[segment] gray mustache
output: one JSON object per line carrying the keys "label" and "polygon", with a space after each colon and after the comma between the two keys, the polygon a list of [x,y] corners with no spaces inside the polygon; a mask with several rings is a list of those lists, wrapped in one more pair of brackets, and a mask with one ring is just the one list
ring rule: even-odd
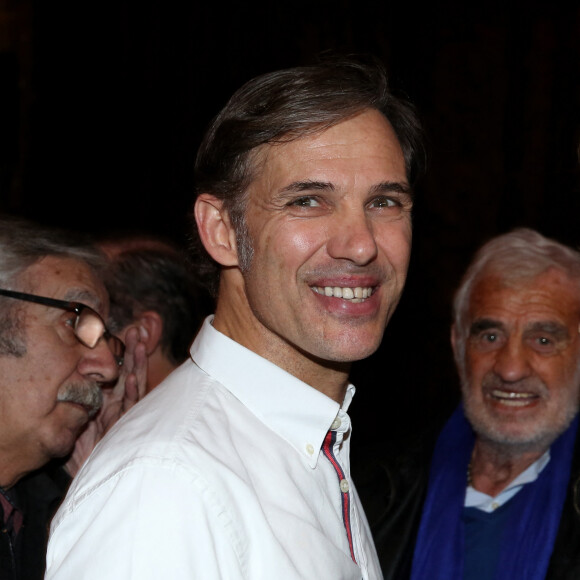
{"label": "gray mustache", "polygon": [[528,377],[519,381],[513,382],[507,382],[495,374],[490,373],[482,379],[482,386],[485,390],[498,389],[503,389],[516,392],[529,392],[534,393],[540,396],[545,396],[548,394],[548,390],[544,382],[539,377]]}
{"label": "gray mustache", "polygon": [[103,400],[103,396],[102,391],[99,385],[95,383],[87,383],[83,384],[68,384],[58,393],[57,400],[60,402],[70,402],[82,405],[89,409],[89,418],[94,417],[101,407]]}

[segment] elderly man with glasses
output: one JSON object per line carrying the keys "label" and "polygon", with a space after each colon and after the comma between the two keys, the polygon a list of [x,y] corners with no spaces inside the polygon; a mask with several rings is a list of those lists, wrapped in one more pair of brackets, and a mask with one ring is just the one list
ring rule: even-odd
{"label": "elderly man with glasses", "polygon": [[[4,580],[22,579],[33,580],[43,577],[48,524],[66,489],[70,478],[61,468],[90,419],[98,413],[103,398],[101,386],[121,377],[116,387],[127,406],[138,400],[139,360],[144,358],[138,336],[127,337],[127,347],[107,330],[104,320],[108,313],[108,296],[100,277],[101,257],[94,249],[70,235],[11,218],[0,218],[0,519],[0,577]],[[115,418],[108,417],[111,424]]]}

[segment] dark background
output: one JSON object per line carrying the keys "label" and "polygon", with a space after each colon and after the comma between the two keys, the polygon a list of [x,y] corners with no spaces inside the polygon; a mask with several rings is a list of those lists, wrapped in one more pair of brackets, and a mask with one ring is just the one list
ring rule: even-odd
{"label": "dark background", "polygon": [[121,229],[142,229],[184,241],[192,195],[192,162],[205,126],[236,88],[253,76],[274,69],[308,63],[322,50],[374,53],[386,63],[394,90],[416,103],[428,133],[429,172],[418,188],[413,255],[406,292],[378,353],[354,369],[353,378],[359,389],[352,411],[361,440],[402,436],[448,413],[457,398],[457,384],[448,343],[451,298],[454,289],[474,250],[489,237],[524,224],[574,246],[580,245],[577,148],[580,134],[580,10],[571,3],[482,3],[450,2],[428,3],[356,0],[320,0],[219,2],[125,1],[91,3],[32,0],[0,0],[0,211],[26,216],[41,222],[98,233]]}

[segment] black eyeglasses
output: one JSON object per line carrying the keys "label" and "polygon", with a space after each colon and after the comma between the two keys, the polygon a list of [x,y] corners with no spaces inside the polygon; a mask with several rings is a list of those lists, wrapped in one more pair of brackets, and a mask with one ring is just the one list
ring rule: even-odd
{"label": "black eyeglasses", "polygon": [[76,317],[71,327],[77,340],[86,347],[94,349],[100,340],[104,338],[118,365],[122,366],[125,347],[124,343],[118,338],[110,333],[100,315],[90,307],[80,302],[66,301],[25,293],[10,290],[0,289],[0,295],[7,297],[39,304],[64,310],[75,314]]}

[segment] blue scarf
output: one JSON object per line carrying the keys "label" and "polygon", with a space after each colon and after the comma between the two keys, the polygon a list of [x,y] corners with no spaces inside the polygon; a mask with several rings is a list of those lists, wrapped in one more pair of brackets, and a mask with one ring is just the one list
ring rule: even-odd
{"label": "blue scarf", "polygon": [[[414,554],[411,580],[463,580],[464,534],[462,520],[467,479],[467,470],[474,443],[474,434],[463,413],[461,404],[444,427],[437,441],[430,468],[429,483]],[[517,502],[512,511],[514,515],[508,520],[503,535],[495,580],[512,580],[516,579],[541,580],[545,578],[558,529],[569,480],[578,422],[577,416],[570,426],[551,446],[549,462],[535,482],[525,485],[509,502]]]}

